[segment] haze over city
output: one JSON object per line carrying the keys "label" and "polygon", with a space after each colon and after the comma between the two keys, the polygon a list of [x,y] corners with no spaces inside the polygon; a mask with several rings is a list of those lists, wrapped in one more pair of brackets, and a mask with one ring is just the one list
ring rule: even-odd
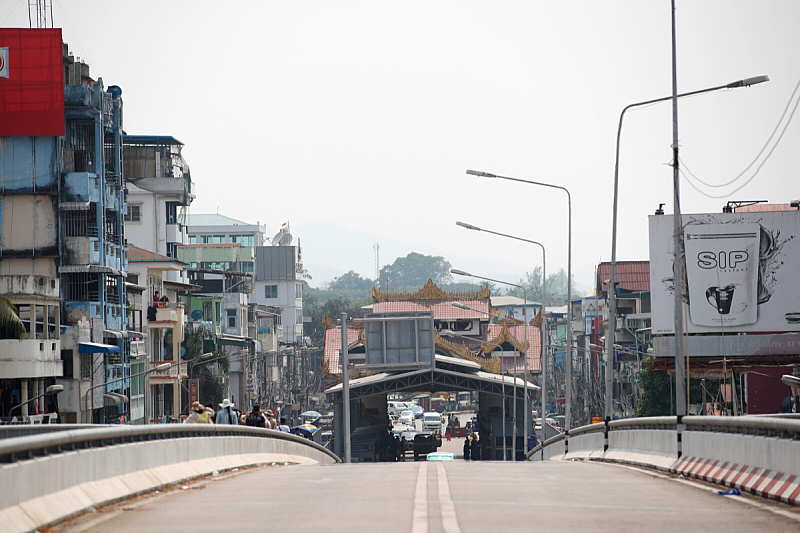
{"label": "haze over city", "polygon": [[[630,103],[671,95],[670,3],[666,2],[454,2],[385,4],[368,2],[223,4],[205,1],[113,3],[53,2],[53,20],[73,52],[91,65],[92,74],[123,89],[126,133],[171,135],[182,141],[198,194],[190,212],[222,214],[251,223],[262,222],[271,237],[287,220],[303,246],[305,265],[316,287],[351,269],[370,279],[375,275],[374,243],[379,243],[382,266],[412,251],[446,257],[455,267],[514,281],[541,264],[538,248],[457,228],[456,220],[545,243],[550,273],[567,266],[566,196],[560,191],[464,175],[469,168],[569,187],[573,205],[573,271],[578,286],[588,290],[597,262],[610,259],[611,209],[615,137],[620,111]],[[739,179],[722,187],[704,186],[694,179],[682,182],[683,212],[718,212],[728,200],[789,201],[797,197],[794,177],[800,133],[794,117],[800,68],[800,4],[788,0],[765,3],[738,1],[680,2],[676,11],[678,91],[687,92],[764,74],[770,83],[682,99],[679,108],[680,149],[685,171],[714,186]],[[647,260],[647,219],[662,202],[672,212],[672,109],[669,101],[629,113],[622,131],[618,260]],[[0,24],[6,27],[28,27],[25,2],[0,1]]]}

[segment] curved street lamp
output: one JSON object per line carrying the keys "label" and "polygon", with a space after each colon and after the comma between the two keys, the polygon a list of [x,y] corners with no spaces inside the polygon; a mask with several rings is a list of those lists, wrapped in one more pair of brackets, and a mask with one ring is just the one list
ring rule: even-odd
{"label": "curved street lamp", "polygon": [[[523,310],[524,317],[527,318],[527,294],[525,288],[521,285],[468,273],[462,270],[456,269],[451,269],[450,272],[454,274],[486,280],[511,286],[522,289],[525,301],[525,306]],[[513,426],[512,453],[513,460],[516,461],[516,438],[517,434],[516,401],[516,377],[515,375],[514,388],[514,401],[512,413]],[[524,330],[524,351],[523,357],[526,362],[527,360],[528,341],[527,334],[527,321],[526,319]],[[524,380],[525,392],[525,397],[523,403],[527,412],[529,411],[527,393],[527,375]],[[523,449],[527,444],[527,442],[523,444]],[[526,413],[525,418],[531,414]],[[527,428],[527,423],[523,425]]]}
{"label": "curved street lamp", "polygon": [[[769,81],[769,76],[763,75],[745,79],[714,87],[644,101],[627,105],[620,114],[616,143],[612,217],[612,242],[609,285],[608,290],[609,331],[612,332],[611,339],[606,335],[606,350],[605,373],[606,398],[605,419],[610,420],[613,415],[613,372],[610,370],[613,364],[613,334],[616,329],[616,289],[615,285],[616,263],[616,244],[618,201],[618,178],[620,143],[622,124],[626,111],[632,108],[694,95],[725,89],[745,87]],[[685,349],[683,343],[678,340],[679,332],[682,338],[683,328],[682,306],[683,300],[683,263],[680,257],[680,250],[682,239],[682,227],[679,214],[676,209],[674,224],[673,250],[674,254],[675,329],[676,343],[675,365],[676,369],[676,409],[678,417],[686,414],[685,357]],[[677,203],[678,190],[675,194]],[[673,164],[677,165],[677,159]]]}
{"label": "curved street lamp", "polygon": [[[502,419],[503,457],[503,461],[507,461],[506,445],[507,441],[506,426],[506,411],[505,406],[506,402],[505,385],[505,375],[503,367],[503,362],[501,357],[501,374],[502,378],[501,383],[502,399]],[[450,330],[442,330],[440,333],[441,336],[450,338],[455,337],[470,340],[475,340],[475,339],[467,336],[458,334]],[[468,307],[468,306],[455,302],[451,304],[464,310],[464,308],[483,313],[483,312]],[[502,346],[486,341],[482,341],[487,344],[494,346],[502,350]],[[516,376],[514,379],[516,385]]]}
{"label": "curved street lamp", "polygon": [[64,386],[59,384],[55,384],[47,387],[44,393],[36,396],[24,402],[13,407],[9,411],[9,416],[17,409],[21,409],[22,407],[35,401],[43,397],[63,392]]}
{"label": "curved street lamp", "polygon": [[[180,365],[182,361],[171,363],[162,363],[146,371],[105,382],[89,387],[86,392],[84,404],[86,408],[84,412],[86,413],[85,417],[89,418],[89,393],[94,389],[145,375],[154,372],[161,372],[167,370],[176,365]],[[88,419],[85,423],[91,423]]]}
{"label": "curved street lamp", "polygon": [[562,186],[541,182],[521,179],[493,174],[481,171],[471,170],[466,170],[467,174],[481,177],[502,179],[563,190],[567,194],[568,206],[568,261],[567,284],[567,306],[566,343],[568,348],[566,354],[566,373],[565,400],[565,425],[567,430],[571,428],[572,379],[572,303],[571,284],[572,280],[571,271],[571,195],[568,189]]}
{"label": "curved street lamp", "polygon": [[[542,284],[543,293],[542,312],[541,333],[541,349],[540,354],[541,376],[541,411],[544,415],[546,407],[546,340],[546,301],[547,297],[546,282],[546,254],[544,245],[539,242],[506,234],[480,228],[476,226],[459,221],[457,221],[456,225],[475,231],[484,232],[537,245],[541,248],[543,261]],[[527,412],[524,421],[524,443],[527,448],[529,432]],[[524,389],[525,398],[527,399],[527,378],[528,372],[527,353],[524,362],[525,382]],[[527,328],[527,300],[523,312]]]}

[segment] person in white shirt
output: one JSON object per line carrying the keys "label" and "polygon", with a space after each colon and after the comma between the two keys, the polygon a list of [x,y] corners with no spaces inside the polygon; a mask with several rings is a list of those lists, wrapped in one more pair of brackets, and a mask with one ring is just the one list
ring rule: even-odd
{"label": "person in white shirt", "polygon": [[283,432],[290,433],[291,431],[289,426],[287,425],[286,420],[283,416],[282,418],[281,416],[280,423],[278,426],[278,430]]}

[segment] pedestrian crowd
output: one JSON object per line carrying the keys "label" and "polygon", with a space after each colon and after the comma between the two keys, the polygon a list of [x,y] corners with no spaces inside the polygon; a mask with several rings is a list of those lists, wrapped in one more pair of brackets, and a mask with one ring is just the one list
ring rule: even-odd
{"label": "pedestrian crowd", "polygon": [[191,424],[219,424],[240,425],[270,429],[287,433],[291,433],[311,439],[312,435],[306,431],[302,432],[300,427],[295,427],[293,432],[287,422],[286,417],[281,417],[278,421],[274,409],[261,410],[260,404],[254,404],[249,412],[243,413],[226,397],[219,405],[219,410],[215,412],[212,404],[204,405],[197,401],[192,403],[191,410],[184,423]]}

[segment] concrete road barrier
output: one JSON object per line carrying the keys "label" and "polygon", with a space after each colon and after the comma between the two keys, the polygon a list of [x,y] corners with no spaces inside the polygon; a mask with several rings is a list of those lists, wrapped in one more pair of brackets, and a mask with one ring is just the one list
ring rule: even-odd
{"label": "concrete road barrier", "polygon": [[0,521],[3,531],[30,531],[62,520],[91,508],[107,504],[171,484],[233,468],[273,462],[286,462],[303,464],[334,463],[340,460],[330,451],[304,438],[266,429],[232,426],[210,426],[170,424],[162,426],[109,426],[0,440],[0,497]]}

